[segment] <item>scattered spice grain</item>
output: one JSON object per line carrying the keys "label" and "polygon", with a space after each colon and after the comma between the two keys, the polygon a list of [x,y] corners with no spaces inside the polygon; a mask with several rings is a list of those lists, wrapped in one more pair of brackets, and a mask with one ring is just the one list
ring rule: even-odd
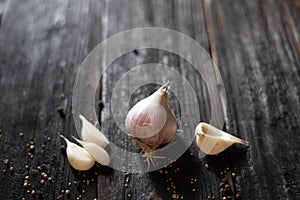
{"label": "scattered spice grain", "polygon": [[6,166],[7,165],[9,164],[9,159],[4,159],[3,162]]}
{"label": "scattered spice grain", "polygon": [[10,172],[14,172],[14,167],[11,166],[9,169]]}

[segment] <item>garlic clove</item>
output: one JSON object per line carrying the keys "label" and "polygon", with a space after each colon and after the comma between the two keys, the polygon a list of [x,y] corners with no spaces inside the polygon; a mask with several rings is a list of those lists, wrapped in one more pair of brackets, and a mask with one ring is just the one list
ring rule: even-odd
{"label": "garlic clove", "polygon": [[202,122],[197,125],[197,126],[195,130],[196,140],[196,142],[201,151],[207,154],[211,155],[215,155],[223,151],[232,145],[236,143],[242,144],[248,147],[249,147],[249,142],[243,140],[230,134],[218,129],[215,127],[209,124]]}
{"label": "garlic clove", "polygon": [[62,135],[60,135],[65,141],[67,144],[67,146],[66,151],[68,160],[70,164],[74,169],[82,171],[88,170],[93,167],[94,163],[95,165],[95,161],[94,159],[85,149],[70,141]]}
{"label": "garlic clove", "polygon": [[173,112],[170,107],[168,97],[168,82],[161,87],[155,92],[151,95],[144,99],[140,101],[134,106],[131,108],[126,117],[125,124],[130,136],[136,139],[143,150],[148,147],[151,149],[155,149],[160,145],[169,143],[175,136],[177,131],[177,124],[175,116]]}
{"label": "garlic clove", "polygon": [[109,142],[105,135],[92,124],[83,116],[81,115],[79,115],[80,120],[82,121],[82,125],[81,136],[83,141],[90,142],[94,143],[104,148],[108,145]]}
{"label": "garlic clove", "polygon": [[110,161],[110,157],[108,153],[100,146],[94,143],[90,142],[86,142],[78,139],[73,136],[72,136],[77,142],[83,146],[96,161],[97,162],[102,165],[105,166],[109,165]]}

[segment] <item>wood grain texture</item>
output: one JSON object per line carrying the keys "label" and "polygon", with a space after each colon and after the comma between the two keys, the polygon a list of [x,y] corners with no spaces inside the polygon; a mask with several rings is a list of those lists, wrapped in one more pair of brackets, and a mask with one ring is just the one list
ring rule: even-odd
{"label": "wood grain texture", "polygon": [[228,120],[226,124],[229,130],[242,134],[241,137],[251,141],[251,148],[247,153],[247,157],[237,162],[237,171],[240,176],[236,185],[246,199],[290,199],[299,198],[299,191],[297,187],[299,180],[297,172],[299,168],[298,156],[299,148],[297,144],[299,137],[299,54],[296,47],[300,43],[295,41],[298,32],[288,9],[297,9],[293,7],[289,8],[286,1],[279,2],[269,1],[253,1],[249,2],[241,1],[215,1],[211,6],[214,30],[216,46],[220,70],[226,86],[226,92],[228,99]]}
{"label": "wood grain texture", "polygon": [[[1,160],[8,158],[15,169],[13,175],[7,171],[1,174],[1,199],[20,199],[24,196],[30,199],[31,195],[25,193],[27,189],[23,188],[24,176],[30,175],[30,190],[41,191],[44,199],[55,199],[60,196],[61,190],[71,189],[72,193],[70,198],[75,199],[79,194],[72,181],[83,179],[83,175],[78,176],[76,171],[71,169],[64,154],[60,151],[60,145],[64,144],[58,134],[63,134],[69,137],[75,132],[71,111],[71,101],[73,84],[77,69],[84,58],[93,47],[94,43],[100,40],[100,35],[93,36],[98,29],[94,30],[95,17],[91,15],[97,13],[89,13],[89,3],[82,1],[72,2],[67,0],[63,3],[59,1],[40,2],[32,0],[21,3],[17,1],[2,1],[3,8],[1,30],[1,90],[1,120],[0,125],[2,130],[1,151]],[[47,164],[47,174],[53,179],[49,183],[47,180],[45,186],[40,186],[41,174],[36,168],[43,163]],[[26,146],[32,139],[35,143],[35,150],[33,160],[26,154],[30,151]],[[90,199],[96,197],[96,184],[94,181],[89,188],[91,193],[86,194]],[[65,117],[62,119],[57,112],[60,107],[64,109]],[[24,132],[24,137],[19,139],[19,132]],[[1,163],[1,169],[7,170],[5,165]],[[59,98],[64,91],[65,99]],[[25,170],[25,165],[29,165],[30,170]],[[50,142],[46,139],[49,137],[53,138]],[[45,149],[41,148],[41,144],[45,144]]]}
{"label": "wood grain texture", "polygon": [[[81,194],[84,199],[172,199],[173,190],[185,199],[222,199],[219,185],[223,178],[227,178],[234,193],[240,193],[243,199],[300,199],[299,159],[300,111],[300,47],[300,4],[298,0],[268,0],[264,1],[224,0],[197,0],[187,1],[179,0],[151,1],[132,0],[48,1],[38,1],[2,0],[0,4],[0,148],[0,160],[10,159],[9,165],[0,164],[0,199],[55,199],[59,198],[74,199]],[[63,143],[58,134],[63,134],[69,138],[76,133],[72,115],[72,90],[78,68],[90,51],[101,41],[115,34],[132,28],[155,26],[169,28],[188,35],[200,43],[217,64],[226,88],[225,115],[225,130],[249,141],[251,145],[247,150],[238,145],[234,146],[217,156],[207,156],[202,158],[195,143],[174,163],[161,171],[139,174],[129,174],[104,167],[95,166],[92,170],[79,173],[69,166],[65,153],[59,148]],[[111,95],[118,80],[133,66],[148,63],[158,63],[167,65],[181,73],[193,87],[198,97],[201,121],[208,121],[210,117],[209,96],[205,83],[201,77],[187,61],[169,52],[152,49],[141,49],[124,55],[111,64],[100,81],[96,96],[100,103],[96,107],[103,131],[114,144],[131,151],[140,152],[139,148],[115,123],[111,109]],[[159,86],[154,84],[148,84],[135,91],[131,98],[130,106],[149,95]],[[170,102],[178,120],[182,119],[179,106],[194,108],[187,97],[181,106],[175,94],[171,93]],[[167,80],[168,74],[160,74],[159,70],[143,74],[136,78],[143,80],[150,77],[154,80]],[[36,167],[44,163],[45,171],[53,179],[40,186],[41,172]],[[30,175],[30,190],[34,190],[40,194],[32,197],[23,186],[25,175]],[[29,149],[26,144],[35,141],[34,158],[28,156]],[[186,93],[181,85],[171,84],[174,89]],[[123,86],[125,94],[128,85],[132,85],[134,80],[128,80]],[[56,110],[62,107],[65,115],[63,119]],[[61,190],[71,190],[71,195],[61,194]],[[10,166],[14,166],[14,173],[9,171]],[[232,172],[237,174],[236,178],[231,177]],[[24,137],[19,137],[20,132],[24,133]],[[170,187],[170,182],[177,188]],[[59,96],[64,92],[65,98]],[[191,125],[190,132],[195,128]],[[205,164],[210,165],[207,170]]]}

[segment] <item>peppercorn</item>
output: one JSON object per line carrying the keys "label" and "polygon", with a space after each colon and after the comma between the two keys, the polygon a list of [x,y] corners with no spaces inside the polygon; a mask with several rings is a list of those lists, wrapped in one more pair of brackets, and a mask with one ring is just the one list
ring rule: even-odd
{"label": "peppercorn", "polygon": [[220,192],[223,196],[224,194],[225,196],[226,190],[225,188],[221,188],[220,191]]}
{"label": "peppercorn", "polygon": [[46,181],[42,179],[41,181],[40,179],[40,183],[42,186],[45,182]]}
{"label": "peppercorn", "polygon": [[20,136],[22,138],[24,134],[22,133],[24,132],[20,132],[19,134],[19,138]]}
{"label": "peppercorn", "polygon": [[41,167],[42,171],[46,171],[47,170],[47,166],[44,162],[42,165],[41,163]]}
{"label": "peppercorn", "polygon": [[70,190],[66,190],[66,192],[65,192],[68,197],[71,193],[71,191]]}
{"label": "peppercorn", "polygon": [[30,147],[29,147],[32,152],[35,148],[35,146],[34,145],[30,145]]}
{"label": "peppercorn", "polygon": [[231,190],[231,187],[228,183],[227,185],[226,183],[225,188],[227,191]]}
{"label": "peppercorn", "polygon": [[8,165],[9,163],[9,159],[4,159],[3,162],[4,164]]}
{"label": "peppercorn", "polygon": [[236,173],[233,172],[231,175],[232,177],[236,177]]}
{"label": "peppercorn", "polygon": [[11,166],[9,169],[11,173],[12,172],[14,171],[14,167]]}
{"label": "peppercorn", "polygon": [[205,167],[207,170],[209,167],[209,166],[206,162]]}
{"label": "peppercorn", "polygon": [[235,197],[236,200],[240,200],[241,198],[240,194],[236,194]]}

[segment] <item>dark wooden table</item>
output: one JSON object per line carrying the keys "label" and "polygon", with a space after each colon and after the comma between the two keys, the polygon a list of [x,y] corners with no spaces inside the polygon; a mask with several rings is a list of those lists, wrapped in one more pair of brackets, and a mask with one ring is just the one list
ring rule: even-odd
{"label": "dark wooden table", "polygon": [[[0,163],[0,199],[75,199],[80,196],[84,199],[171,199],[174,190],[180,199],[222,199],[220,184],[226,178],[233,195],[240,194],[242,199],[300,199],[300,163],[299,159],[300,141],[300,0],[194,0],[190,1],[178,0],[109,0],[48,1],[26,0],[0,0],[0,161],[8,159],[8,164]],[[225,120],[224,130],[249,141],[251,145],[247,150],[237,144],[217,156],[208,156],[201,158],[195,142],[176,162],[159,171],[137,174],[129,174],[106,167],[96,166],[87,172],[79,172],[71,168],[61,147],[64,143],[58,135],[63,134],[69,138],[76,133],[72,112],[72,91],[77,71],[86,56],[98,43],[114,34],[133,28],[151,26],[164,27],[184,33],[196,40],[207,50],[218,65],[226,89]],[[201,121],[208,121],[210,116],[209,97],[204,81],[184,59],[166,51],[151,49],[143,49],[127,53],[118,59],[109,67],[97,90],[96,106],[102,129],[112,142],[123,147],[137,148],[127,136],[120,131],[112,116],[110,104],[111,93],[118,79],[132,66],[148,63],[164,63],[164,57],[168,57],[168,65],[181,72],[187,78],[197,94],[200,104]],[[150,94],[156,89],[157,85],[148,84],[136,91],[131,100],[131,105]],[[180,118],[179,107],[175,97],[171,95],[170,100],[176,116]],[[29,176],[30,187],[24,187],[25,176]],[[187,97],[184,106],[193,106]],[[63,111],[64,116],[59,115],[58,108]],[[42,172],[46,173],[49,178],[41,176]],[[180,89],[181,85],[171,85]],[[34,145],[34,150],[30,150],[30,145]]]}

